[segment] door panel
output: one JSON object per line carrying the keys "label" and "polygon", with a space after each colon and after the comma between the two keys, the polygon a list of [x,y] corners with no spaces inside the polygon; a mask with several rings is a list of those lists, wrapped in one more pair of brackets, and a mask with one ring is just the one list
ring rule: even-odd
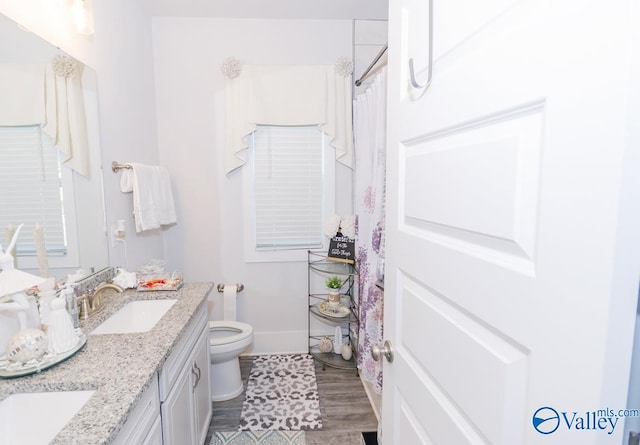
{"label": "door panel", "polygon": [[162,432],[164,445],[178,445],[195,444],[194,429],[193,421],[194,417],[193,402],[191,391],[191,363],[189,360],[180,373],[166,399],[161,405]]}
{"label": "door panel", "polygon": [[[497,332],[483,321],[454,304],[446,297],[404,275],[402,279],[403,304],[398,319],[401,328],[396,340],[403,348],[403,358],[415,368],[425,370],[435,384],[427,390],[432,394],[425,399],[434,398],[441,404],[455,410],[458,417],[465,417],[464,430],[473,431],[481,443],[517,443],[522,434],[528,363],[528,351],[513,340]],[[502,437],[509,429],[510,436]]]}
{"label": "door panel", "polygon": [[[399,199],[403,200],[405,230],[415,229],[430,241],[447,244],[449,247],[507,263],[517,264],[528,273],[532,273],[539,193],[539,162],[541,150],[543,113],[540,105],[518,113],[492,117],[477,123],[404,143],[401,152],[405,179]],[[447,193],[447,200],[441,198],[444,189]]]}
{"label": "door panel", "polygon": [[395,378],[403,382],[402,387],[395,395],[395,408],[398,413],[398,424],[395,429],[396,435],[391,439],[387,429],[383,430],[383,443],[404,444],[455,444],[459,445],[470,444],[484,444],[488,443],[479,431],[464,416],[458,407],[431,376],[422,368],[414,362],[402,356],[394,362],[395,372]]}

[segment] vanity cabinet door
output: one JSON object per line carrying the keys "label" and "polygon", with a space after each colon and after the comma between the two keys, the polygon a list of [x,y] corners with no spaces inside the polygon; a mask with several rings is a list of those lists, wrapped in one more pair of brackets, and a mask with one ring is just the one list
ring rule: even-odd
{"label": "vanity cabinet door", "polygon": [[204,329],[194,348],[192,359],[195,372],[192,376],[193,382],[193,396],[195,431],[198,444],[204,444],[206,439],[212,412],[212,407],[210,391],[210,357],[209,334],[208,329]]}
{"label": "vanity cabinet door", "polygon": [[201,445],[205,443],[212,411],[210,389],[210,362],[209,331],[207,318],[206,306],[203,306],[201,312],[195,316],[196,320],[187,330],[183,338],[179,341],[174,350],[160,372],[159,387],[161,406],[162,428],[164,438],[163,445]]}
{"label": "vanity cabinet door", "polygon": [[192,398],[192,361],[188,359],[166,399],[161,406],[163,441],[163,445],[181,445],[196,444],[193,425],[194,413]]}
{"label": "vanity cabinet door", "polygon": [[163,445],[162,430],[160,413],[157,417],[153,424],[151,429],[142,443],[142,445]]}

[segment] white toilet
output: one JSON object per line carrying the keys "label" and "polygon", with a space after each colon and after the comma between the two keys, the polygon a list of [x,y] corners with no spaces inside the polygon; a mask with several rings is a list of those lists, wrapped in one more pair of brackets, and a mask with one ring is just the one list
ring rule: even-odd
{"label": "white toilet", "polygon": [[211,366],[210,370],[211,390],[211,401],[222,401],[232,399],[243,392],[243,388],[238,357],[253,341],[253,327],[245,323],[229,320],[209,321],[210,335],[210,348]]}

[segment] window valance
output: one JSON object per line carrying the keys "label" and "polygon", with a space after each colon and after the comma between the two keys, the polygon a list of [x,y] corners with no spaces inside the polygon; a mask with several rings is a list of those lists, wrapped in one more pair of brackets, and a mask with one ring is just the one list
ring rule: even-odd
{"label": "window valance", "polygon": [[89,176],[89,167],[88,144],[82,85],[81,81],[83,65],[66,56],[56,56],[51,64],[26,64],[4,63],[0,64],[0,126],[15,126],[38,125],[55,141],[55,145],[64,156],[65,165],[85,176]]}
{"label": "window valance", "polygon": [[343,58],[335,65],[299,66],[272,66],[240,65],[236,59],[228,59],[221,67],[226,80],[225,98],[226,104],[226,171],[229,172],[245,164],[244,150],[248,147],[248,136],[253,133],[258,125],[296,126],[305,125],[317,125],[329,137],[330,145],[336,149],[336,160],[353,169],[353,162],[351,78],[351,62]]}

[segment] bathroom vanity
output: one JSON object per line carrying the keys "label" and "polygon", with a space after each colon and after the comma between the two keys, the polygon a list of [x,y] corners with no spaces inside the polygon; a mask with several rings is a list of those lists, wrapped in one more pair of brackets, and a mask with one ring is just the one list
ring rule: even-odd
{"label": "bathroom vanity", "polygon": [[[105,295],[101,312],[82,322],[81,327],[89,339],[83,349],[66,361],[43,372],[13,379],[0,379],[0,402],[12,394],[63,391],[95,391],[84,405],[58,433],[51,444],[136,444],[204,444],[211,416],[207,299],[213,283],[188,283],[177,291],[149,292],[140,293],[133,290]],[[95,335],[90,332],[117,311],[133,301],[171,299],[177,300],[148,332],[105,334]],[[36,405],[30,415],[34,429],[46,422],[49,414]]]}

